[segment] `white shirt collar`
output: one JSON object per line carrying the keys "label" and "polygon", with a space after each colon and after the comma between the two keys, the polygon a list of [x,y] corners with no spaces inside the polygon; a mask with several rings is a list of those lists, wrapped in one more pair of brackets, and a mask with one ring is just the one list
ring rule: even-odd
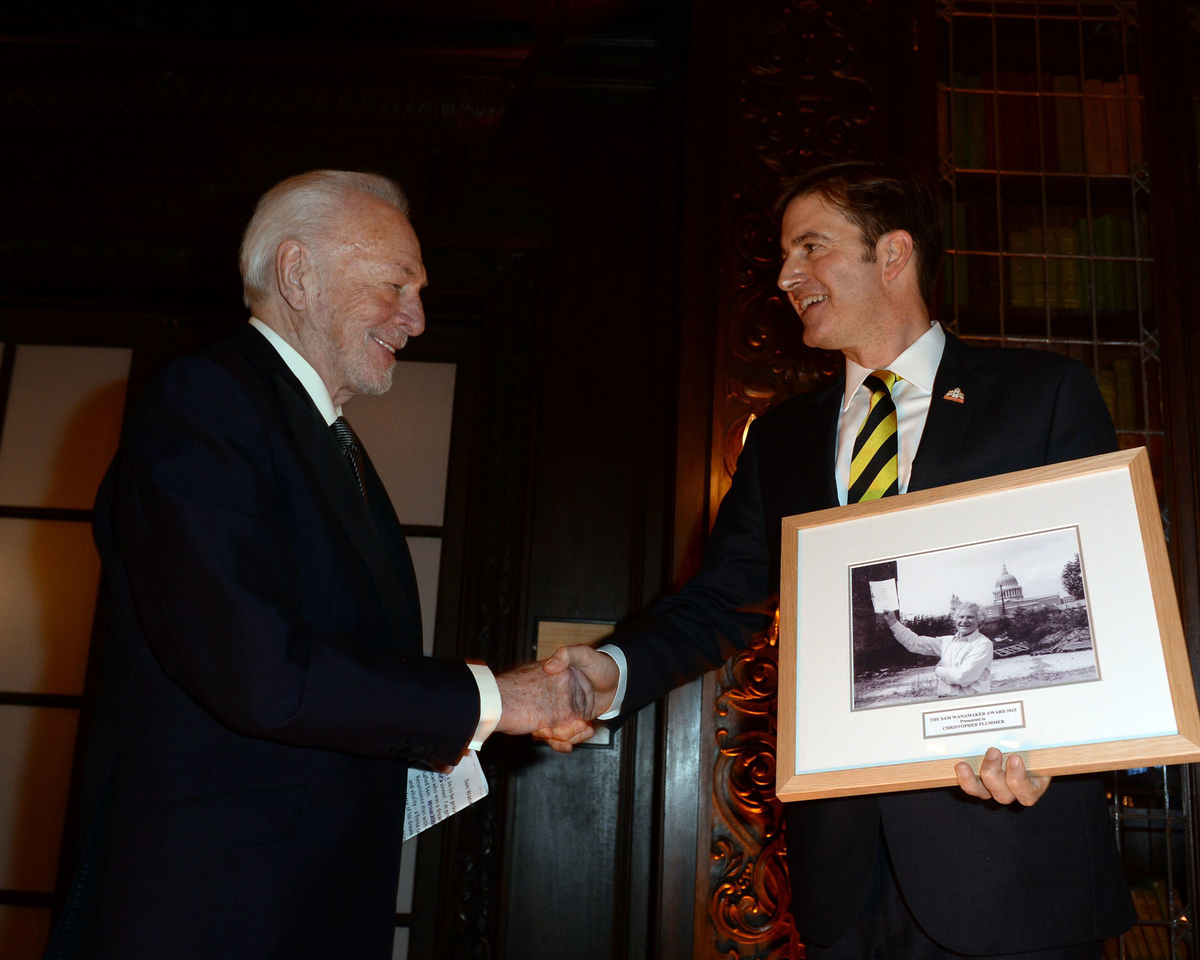
{"label": "white shirt collar", "polygon": [[274,330],[254,316],[248,322],[267,339],[307,391],[328,425],[332,425],[336,418],[342,414],[341,406],[335,407],[324,381],[307,360],[292,346]]}
{"label": "white shirt collar", "polygon": [[[931,322],[930,329],[885,367],[898,377],[916,387],[924,394],[931,394],[945,344],[945,333],[938,322]],[[873,369],[864,367],[847,357],[846,362],[843,412],[848,408],[853,397],[867,376],[873,373]]]}

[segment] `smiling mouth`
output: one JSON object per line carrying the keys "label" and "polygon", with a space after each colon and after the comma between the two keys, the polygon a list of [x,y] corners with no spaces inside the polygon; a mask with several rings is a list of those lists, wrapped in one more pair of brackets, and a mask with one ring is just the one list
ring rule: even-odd
{"label": "smiling mouth", "polygon": [[828,299],[828,295],[819,294],[815,294],[799,298],[793,296],[793,300],[802,316],[807,309],[813,305]]}
{"label": "smiling mouth", "polygon": [[374,334],[370,334],[371,339],[373,340],[383,348],[391,353],[394,357],[396,353],[406,345],[407,340],[407,336],[403,336],[403,338],[398,345],[394,345],[383,340]]}

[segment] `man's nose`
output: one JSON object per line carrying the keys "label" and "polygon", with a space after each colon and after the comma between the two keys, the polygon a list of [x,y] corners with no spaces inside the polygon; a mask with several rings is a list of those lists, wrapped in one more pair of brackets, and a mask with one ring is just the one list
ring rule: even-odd
{"label": "man's nose", "polygon": [[404,305],[400,314],[400,324],[409,336],[418,336],[425,330],[425,317],[422,303],[418,294],[409,302]]}
{"label": "man's nose", "polygon": [[785,263],[780,272],[777,282],[778,287],[786,292],[790,292],[796,287],[802,284],[808,280],[807,274],[802,269]]}

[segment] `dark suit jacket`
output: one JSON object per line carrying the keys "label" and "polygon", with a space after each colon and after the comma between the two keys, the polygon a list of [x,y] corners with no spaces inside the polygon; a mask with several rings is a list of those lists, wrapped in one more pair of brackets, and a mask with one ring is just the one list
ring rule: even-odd
{"label": "dark suit jacket", "polygon": [[247,324],[228,344],[169,366],[149,388],[133,413],[96,505],[95,531],[104,566],[107,667],[98,702],[92,766],[105,776],[75,887],[48,956],[135,958],[384,958],[391,955],[408,760],[452,762],[471,737],[479,715],[478,687],[464,663],[422,657],[418,594],[405,539],[383,486],[367,463],[368,509],[334,437],[304,389],[265,338]]}
{"label": "dark suit jacket", "polygon": [[[1105,938],[1125,930],[1134,920],[1101,784],[1093,778],[1056,780],[1036,806],[1005,808],[968,799],[956,788],[789,804],[786,811],[793,914],[802,939],[824,946],[836,942],[858,916],[874,868],[881,826],[903,894],[928,936],[953,951],[981,954],[1020,952]],[[825,387],[782,403],[752,425],[730,492],[721,505],[700,574],[616,639],[628,659],[628,689],[621,716],[631,714],[681,682],[718,665],[768,624],[765,615],[778,592],[781,518],[838,505],[833,470],[838,411],[845,381],[840,377]],[[1039,351],[971,348],[949,335],[935,382],[929,415],[912,469],[910,491],[1100,454],[1117,448],[1111,421],[1091,374],[1082,364]],[[966,398],[962,404],[942,399],[957,386]]]}

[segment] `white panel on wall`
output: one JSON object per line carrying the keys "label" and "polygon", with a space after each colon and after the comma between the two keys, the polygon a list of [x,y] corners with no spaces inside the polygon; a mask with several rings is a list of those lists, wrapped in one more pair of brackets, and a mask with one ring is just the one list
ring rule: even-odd
{"label": "white panel on wall", "polygon": [[417,849],[420,837],[416,836],[402,844],[400,872],[396,909],[396,913],[411,913],[412,909]]}
{"label": "white panel on wall", "polygon": [[78,711],[71,709],[0,705],[0,889],[52,892],[54,888],[71,771]]}
{"label": "white panel on wall", "polygon": [[19,907],[0,904],[0,958],[7,960],[40,960],[48,943],[51,929],[52,911],[46,908]]}
{"label": "white panel on wall", "polygon": [[70,346],[18,345],[0,445],[0,505],[91,509],[99,483],[117,447],[131,356],[130,349]]}
{"label": "white panel on wall", "polygon": [[346,405],[344,412],[361,439],[385,486],[403,524],[442,526],[451,433],[456,365],[451,363],[397,362],[392,389],[382,396],[359,396]]}
{"label": "white panel on wall", "polygon": [[0,691],[81,695],[101,568],[89,524],[81,522],[0,518]]}
{"label": "white panel on wall", "polygon": [[415,570],[422,613],[423,637],[423,650],[426,655],[431,655],[433,648],[435,618],[437,607],[437,595],[442,539],[435,537],[408,537],[407,541]]}
{"label": "white panel on wall", "polygon": [[408,956],[409,932],[408,928],[397,928],[395,934],[392,960],[407,960]]}

